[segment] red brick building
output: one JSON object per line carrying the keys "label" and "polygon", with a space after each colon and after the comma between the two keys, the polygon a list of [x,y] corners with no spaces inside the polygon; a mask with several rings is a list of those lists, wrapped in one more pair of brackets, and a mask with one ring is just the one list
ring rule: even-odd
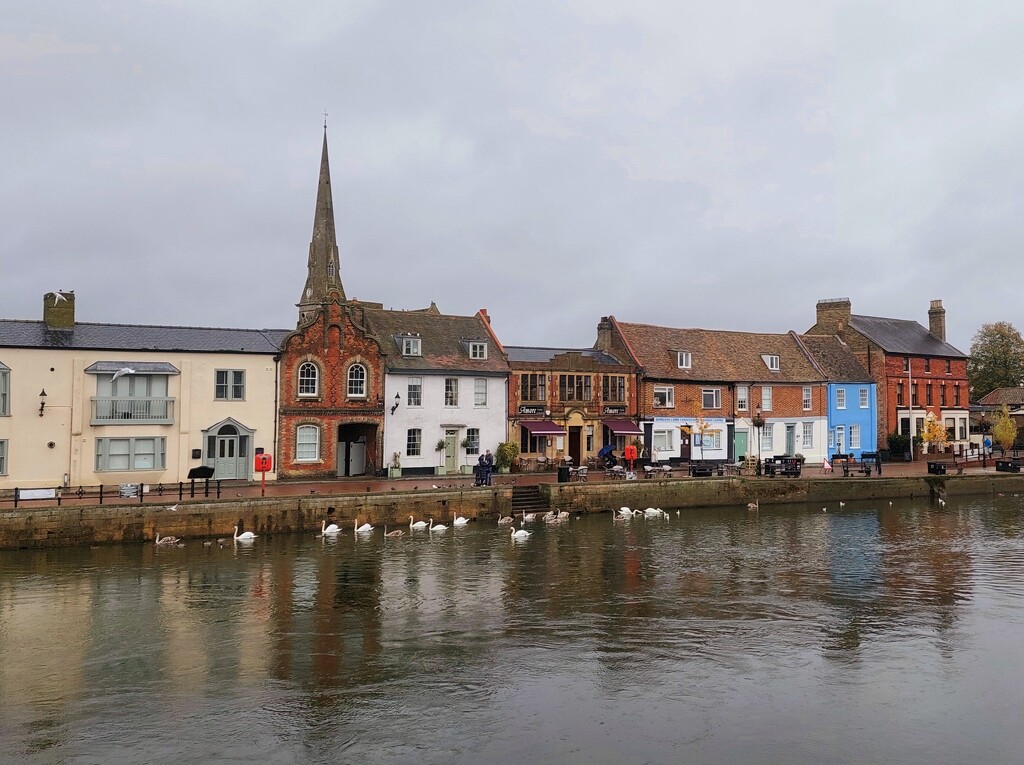
{"label": "red brick building", "polygon": [[967,449],[969,436],[969,410],[967,368],[967,355],[946,342],[945,313],[941,300],[932,300],[928,311],[929,325],[927,329],[916,321],[857,315],[853,315],[849,298],[819,300],[816,309],[817,321],[806,334],[821,335],[838,335],[848,346],[877,384],[878,408],[878,443],[884,446],[888,433],[896,432],[906,435],[921,435],[927,415],[931,413],[945,425],[951,445],[958,450]]}
{"label": "red brick building", "polygon": [[384,412],[383,390],[384,378],[381,347],[366,327],[364,309],[380,309],[383,305],[347,300],[341,280],[325,130],[313,230],[307,264],[308,274],[300,300],[298,328],[287,336],[282,345],[278,467],[280,478],[314,478],[371,474],[383,467],[382,431]]}

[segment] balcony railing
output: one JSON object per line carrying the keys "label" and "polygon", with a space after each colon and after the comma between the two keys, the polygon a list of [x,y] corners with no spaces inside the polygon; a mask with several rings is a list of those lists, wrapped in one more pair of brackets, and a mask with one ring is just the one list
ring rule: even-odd
{"label": "balcony railing", "polygon": [[172,424],[174,420],[174,398],[153,397],[149,398],[109,397],[92,397],[92,425],[135,424]]}

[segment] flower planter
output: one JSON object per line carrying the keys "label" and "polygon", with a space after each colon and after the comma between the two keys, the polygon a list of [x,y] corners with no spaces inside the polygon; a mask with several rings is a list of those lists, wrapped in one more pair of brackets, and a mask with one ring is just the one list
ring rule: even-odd
{"label": "flower planter", "polygon": [[400,478],[402,475],[402,469],[399,467],[388,467],[388,478]]}

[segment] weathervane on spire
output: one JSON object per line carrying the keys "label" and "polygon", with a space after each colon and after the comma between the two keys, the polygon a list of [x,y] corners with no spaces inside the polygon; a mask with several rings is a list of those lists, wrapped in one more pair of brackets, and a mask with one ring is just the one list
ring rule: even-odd
{"label": "weathervane on spire", "polygon": [[324,113],[324,128],[326,131],[327,125],[327,121],[328,113],[326,109],[325,109],[323,115]]}

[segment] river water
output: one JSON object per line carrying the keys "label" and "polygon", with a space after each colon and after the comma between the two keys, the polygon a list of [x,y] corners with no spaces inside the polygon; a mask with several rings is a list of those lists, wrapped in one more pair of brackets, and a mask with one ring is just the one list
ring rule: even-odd
{"label": "river water", "polygon": [[15,763],[751,763],[1016,763],[1024,760],[1024,496],[950,500],[942,509],[915,502],[848,503],[846,507],[720,508],[614,524],[608,513],[575,519],[557,528],[535,524],[533,537],[512,543],[507,528],[484,524],[385,541],[380,530],[357,540],[350,530],[330,542],[305,535],[262,537],[249,545],[187,543],[184,548],[156,548],[153,544],[0,553],[0,761]]}

